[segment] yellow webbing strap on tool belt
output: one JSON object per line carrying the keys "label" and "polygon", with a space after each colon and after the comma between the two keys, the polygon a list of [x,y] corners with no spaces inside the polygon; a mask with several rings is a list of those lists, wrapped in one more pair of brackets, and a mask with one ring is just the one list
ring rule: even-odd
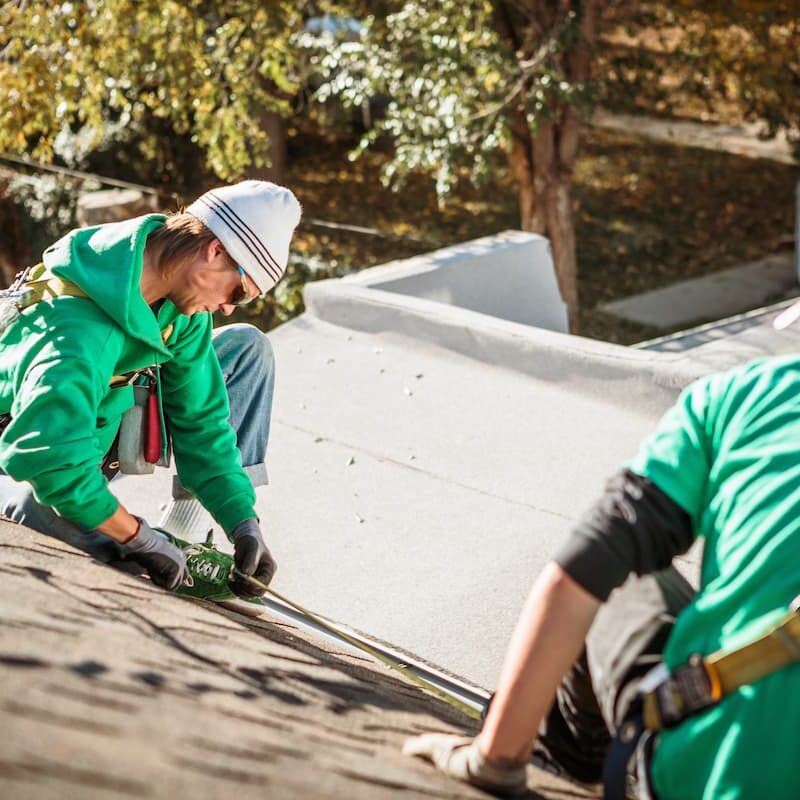
{"label": "yellow webbing strap on tool belt", "polygon": [[789,612],[775,625],[762,636],[739,648],[727,652],[719,651],[704,658],[694,655],[688,664],[678,668],[651,691],[646,692],[643,697],[643,723],[648,730],[655,731],[675,726],[692,714],[714,705],[727,695],[784,667],[800,661],[800,595],[792,604]]}
{"label": "yellow webbing strap on tool belt", "polygon": [[46,268],[42,262],[31,268],[31,272],[24,285],[31,293],[30,297],[26,298],[25,306],[33,305],[44,299],[54,298],[60,296],[88,297],[88,295],[75,284],[56,276],[46,277]]}

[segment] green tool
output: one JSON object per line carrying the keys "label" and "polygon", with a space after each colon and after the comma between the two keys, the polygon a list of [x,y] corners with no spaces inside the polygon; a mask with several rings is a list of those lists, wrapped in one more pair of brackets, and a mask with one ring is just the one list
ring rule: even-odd
{"label": "green tool", "polygon": [[480,712],[396,661],[305,608],[283,596],[251,576],[247,576],[235,569],[233,557],[218,550],[213,544],[212,532],[210,530],[205,543],[192,544],[173,537],[174,543],[183,550],[187,558],[189,580],[176,590],[177,594],[214,602],[235,601],[253,606],[253,610],[263,611],[264,605],[261,598],[243,598],[235,594],[229,587],[229,579],[235,573],[237,577],[246,580],[263,592],[269,594],[336,638],[344,641],[401,674],[406,678],[473,719],[480,719]]}
{"label": "green tool", "polygon": [[264,607],[260,598],[243,598],[233,592],[228,585],[234,569],[233,557],[217,549],[213,543],[213,532],[209,531],[206,541],[202,543],[189,543],[170,535],[172,540],[184,553],[187,559],[188,579],[175,590],[177,594],[217,603],[235,602],[238,608],[242,604],[247,604],[253,607],[252,613],[263,613]]}

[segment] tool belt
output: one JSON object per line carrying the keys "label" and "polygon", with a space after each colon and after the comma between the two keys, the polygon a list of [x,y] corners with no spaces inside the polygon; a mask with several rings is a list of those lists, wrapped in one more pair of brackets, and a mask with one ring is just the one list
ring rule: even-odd
{"label": "tool belt", "polygon": [[652,685],[644,676],[639,694],[614,738],[605,763],[603,778],[605,800],[624,800],[628,765],[643,736],[652,736],[661,730],[675,727],[689,717],[707,710],[735,691],[792,664],[800,662],[800,595],[797,596],[785,616],[762,636],[734,650],[717,652],[705,657],[693,655],[686,664],[679,667]]}

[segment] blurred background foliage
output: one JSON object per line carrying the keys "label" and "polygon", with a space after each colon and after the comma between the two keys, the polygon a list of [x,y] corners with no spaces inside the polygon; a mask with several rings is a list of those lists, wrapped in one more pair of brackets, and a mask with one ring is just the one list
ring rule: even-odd
{"label": "blurred background foliage", "polygon": [[[290,184],[305,206],[305,221],[294,242],[292,266],[284,282],[254,310],[254,320],[266,329],[302,311],[302,284],[510,227],[541,231],[552,238],[562,279],[575,282],[574,330],[626,342],[648,332],[624,329],[595,310],[597,303],[774,251],[791,231],[795,168],[604,133],[586,124],[594,109],[725,123],[760,122],[765,136],[787,133],[797,148],[800,117],[800,65],[797,2],[605,2],[597,0],[377,2],[105,0],[78,2],[18,0],[0,3],[0,152],[146,185],[162,193],[162,205],[172,208],[214,183],[261,176]],[[72,226],[76,194],[101,185],[15,166],[0,173],[0,266],[6,273]],[[560,219],[547,212],[556,191],[568,199]],[[578,275],[565,279],[570,246]],[[550,181],[551,195],[537,195],[532,187]]]}
{"label": "blurred background foliage", "polygon": [[[269,138],[260,121],[265,111],[288,116],[298,85],[296,49],[291,45],[291,36],[303,25],[302,5],[290,2],[204,2],[200,0],[100,0],[96,2],[25,1],[4,3],[0,11],[2,37],[0,124],[2,149],[49,161],[56,157],[79,159],[95,149],[108,149],[111,144],[122,145],[130,170],[154,180],[169,182],[172,175],[186,171],[186,158],[202,153],[205,168],[223,179],[232,179],[269,162]],[[186,138],[195,148],[184,151]]]}

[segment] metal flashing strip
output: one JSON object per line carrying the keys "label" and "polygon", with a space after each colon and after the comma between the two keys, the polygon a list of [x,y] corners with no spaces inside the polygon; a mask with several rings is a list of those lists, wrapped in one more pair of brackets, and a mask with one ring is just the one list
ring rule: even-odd
{"label": "metal flashing strip", "polygon": [[491,698],[488,692],[449,675],[408,655],[346,628],[342,625],[310,612],[269,588],[272,599],[265,598],[261,601],[272,612],[293,622],[351,647],[358,652],[365,653],[406,677],[472,718],[478,720]]}

